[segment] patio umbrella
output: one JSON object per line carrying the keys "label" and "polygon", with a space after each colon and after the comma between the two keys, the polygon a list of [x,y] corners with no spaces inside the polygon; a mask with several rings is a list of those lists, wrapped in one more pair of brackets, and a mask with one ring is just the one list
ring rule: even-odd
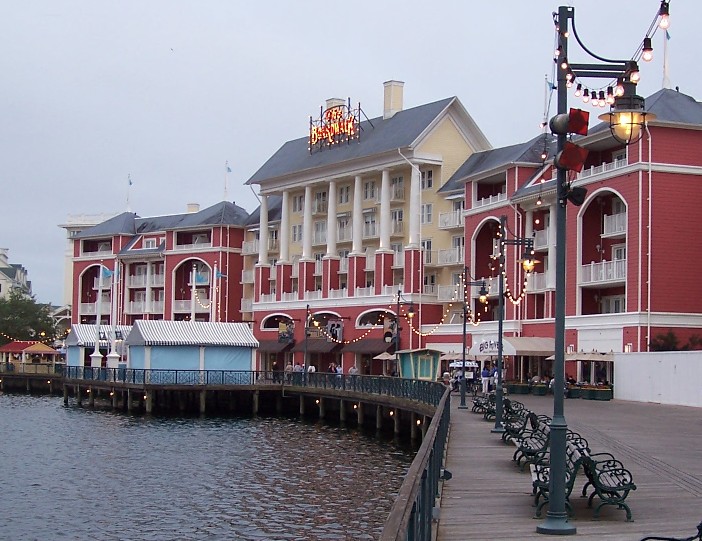
{"label": "patio umbrella", "polygon": [[[462,368],[463,366],[463,362],[459,360],[455,360],[457,361],[453,361],[447,365],[451,368]],[[477,362],[473,361],[466,360],[464,365],[468,368],[476,368],[479,366]]]}
{"label": "patio umbrella", "polygon": [[383,352],[373,357],[373,359],[378,360],[393,360],[396,358],[394,354],[391,354],[387,352]]}

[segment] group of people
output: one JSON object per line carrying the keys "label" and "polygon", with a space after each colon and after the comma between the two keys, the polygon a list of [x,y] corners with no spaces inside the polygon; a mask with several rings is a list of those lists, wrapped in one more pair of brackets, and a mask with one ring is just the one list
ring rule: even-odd
{"label": "group of people", "polygon": [[[481,392],[485,395],[495,390],[497,383],[497,375],[498,371],[496,365],[491,367],[489,363],[486,362],[480,374],[471,372],[472,376],[472,380],[465,382],[475,385],[481,384]],[[449,379],[447,383],[451,385],[452,391],[459,391],[464,376],[462,369],[457,369]]]}

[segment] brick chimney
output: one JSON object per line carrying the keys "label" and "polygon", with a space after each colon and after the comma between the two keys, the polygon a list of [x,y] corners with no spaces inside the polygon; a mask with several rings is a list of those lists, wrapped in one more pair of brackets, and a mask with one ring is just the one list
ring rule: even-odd
{"label": "brick chimney", "polygon": [[188,203],[186,208],[186,212],[189,213],[195,213],[199,212],[201,206],[197,203]]}
{"label": "brick chimney", "polygon": [[339,98],[330,98],[326,100],[326,109],[334,108],[335,107],[347,105],[347,101],[343,99]]}
{"label": "brick chimney", "polygon": [[383,83],[384,85],[384,107],[383,118],[388,119],[398,112],[403,110],[403,92],[404,82],[400,81],[391,80]]}

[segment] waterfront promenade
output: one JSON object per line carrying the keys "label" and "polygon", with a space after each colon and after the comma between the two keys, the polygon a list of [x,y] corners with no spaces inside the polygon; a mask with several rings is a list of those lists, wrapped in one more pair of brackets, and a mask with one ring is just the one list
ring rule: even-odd
{"label": "waterfront promenade", "polygon": [[[631,471],[637,488],[627,499],[633,513],[634,522],[625,522],[625,512],[609,505],[602,508],[599,520],[592,520],[593,510],[586,507],[587,499],[579,496],[586,477],[580,472],[570,499],[575,511],[572,523],[578,530],[573,539],[622,541],[639,540],[650,535],[683,538],[694,535],[702,516],[702,409],[634,402],[572,399],[565,401],[565,414],[568,427],[588,439],[592,452],[610,452]],[[502,443],[499,434],[490,433],[494,423],[485,421],[482,415],[459,409],[459,395],[452,394],[450,436],[447,451],[446,467],[454,476],[441,487],[440,518],[436,529],[438,541],[549,539],[553,537],[536,533],[536,526],[545,519],[546,507],[542,519],[535,519],[529,469],[521,473],[512,460],[515,447]],[[553,414],[553,398],[549,396],[513,395],[535,413]],[[469,396],[466,404],[473,405]]]}

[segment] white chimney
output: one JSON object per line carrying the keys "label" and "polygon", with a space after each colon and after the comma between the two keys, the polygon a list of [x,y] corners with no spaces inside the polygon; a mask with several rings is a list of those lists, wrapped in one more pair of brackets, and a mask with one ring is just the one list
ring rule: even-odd
{"label": "white chimney", "polygon": [[384,107],[383,118],[388,119],[398,112],[403,110],[403,92],[404,82],[400,81],[391,80],[383,83],[384,85]]}
{"label": "white chimney", "polygon": [[186,212],[189,213],[195,213],[199,212],[201,206],[197,203],[188,203],[187,205]]}
{"label": "white chimney", "polygon": [[326,100],[326,109],[329,109],[340,106],[343,106],[347,104],[346,100],[339,98],[330,98]]}

